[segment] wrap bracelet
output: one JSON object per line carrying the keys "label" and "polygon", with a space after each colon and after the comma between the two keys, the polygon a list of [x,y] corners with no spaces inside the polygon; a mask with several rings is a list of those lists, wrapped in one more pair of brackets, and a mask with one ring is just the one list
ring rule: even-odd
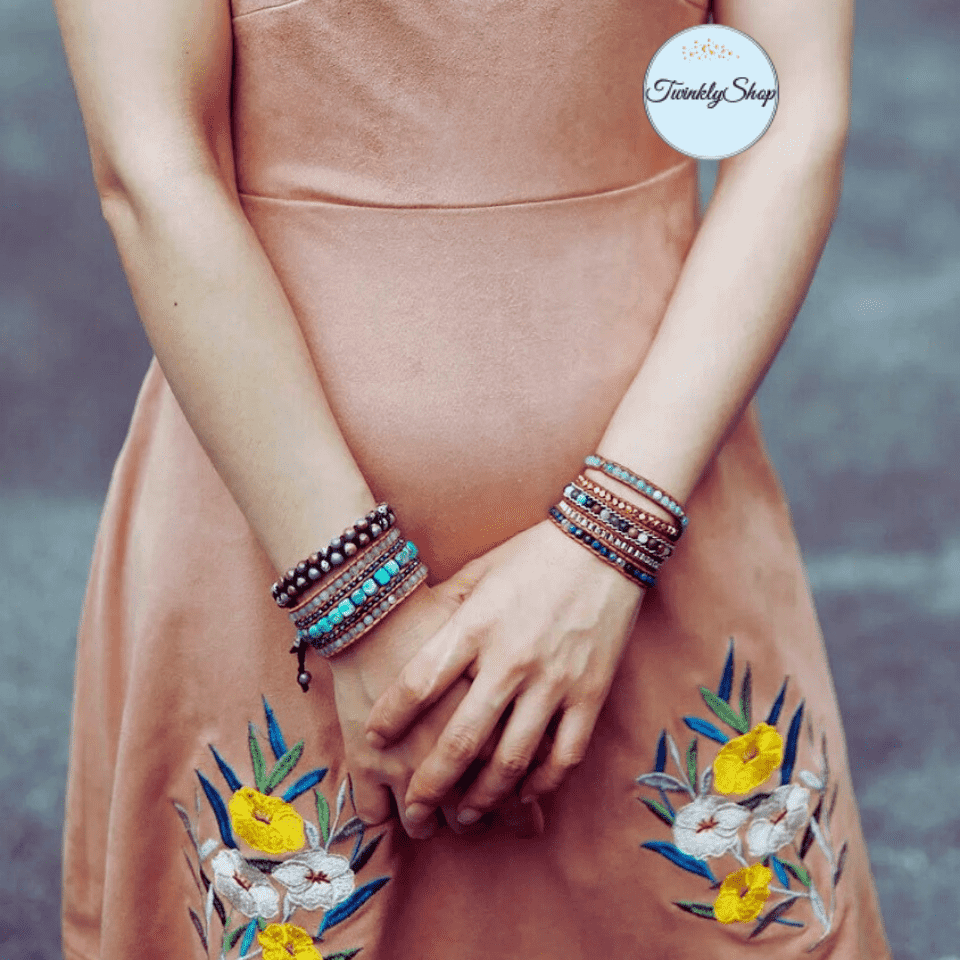
{"label": "wrap bracelet", "polygon": [[683,528],[679,528],[666,521],[643,510],[635,504],[624,500],[602,485],[580,474],[577,478],[576,483],[587,492],[621,511],[626,518],[641,521],[646,526],[656,531],[674,544],[678,542],[683,533]]}
{"label": "wrap bracelet", "polygon": [[273,584],[270,592],[278,606],[287,607],[297,602],[310,588],[333,570],[342,566],[361,549],[382,535],[395,521],[395,516],[387,503],[383,502],[351,525],[338,537],[332,539],[326,547],[301,561]]}
{"label": "wrap bracelet", "polygon": [[603,458],[595,453],[586,457],[584,461],[585,465],[602,471],[631,487],[641,494],[670,512],[677,518],[683,529],[688,525],[688,519],[681,505],[664,491],[644,478],[639,476],[620,464]]}
{"label": "wrap bracelet", "polygon": [[549,517],[564,533],[589,548],[602,560],[621,572],[630,579],[643,587],[653,587],[656,583],[656,578],[636,565],[622,557],[615,551],[599,541],[588,531],[567,519],[556,506],[551,506],[549,510]]}
{"label": "wrap bracelet", "polygon": [[589,516],[591,512],[599,522],[616,531],[629,542],[637,545],[660,560],[666,560],[672,553],[674,546],[651,530],[641,520],[633,521],[628,519],[613,508],[589,494],[571,482],[564,489],[564,496],[568,502]]}
{"label": "wrap bracelet", "polygon": [[568,520],[580,527],[597,539],[604,543],[618,555],[653,574],[657,572],[662,564],[663,560],[651,554],[644,549],[629,543],[614,530],[577,510],[564,500],[556,505]]}

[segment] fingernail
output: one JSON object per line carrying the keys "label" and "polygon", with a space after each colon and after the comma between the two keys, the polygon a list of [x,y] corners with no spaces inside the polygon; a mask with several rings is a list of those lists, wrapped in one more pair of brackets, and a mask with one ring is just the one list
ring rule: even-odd
{"label": "fingernail", "polygon": [[429,815],[431,811],[425,804],[415,803],[407,807],[405,813],[407,819],[413,823],[418,823],[426,819]]}
{"label": "fingernail", "polygon": [[373,731],[369,731],[366,735],[366,739],[369,745],[376,749],[382,749],[387,742],[381,735]]}
{"label": "fingernail", "polygon": [[481,814],[477,811],[473,809],[467,808],[458,813],[457,819],[460,824],[467,825],[473,823],[480,818]]}

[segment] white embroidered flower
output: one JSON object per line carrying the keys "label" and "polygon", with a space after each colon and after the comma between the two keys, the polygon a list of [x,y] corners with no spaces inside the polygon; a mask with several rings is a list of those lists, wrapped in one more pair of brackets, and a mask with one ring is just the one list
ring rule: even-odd
{"label": "white embroidered flower", "polygon": [[249,918],[259,917],[268,918],[277,914],[279,909],[279,894],[270,883],[268,876],[246,862],[235,849],[223,849],[211,862],[215,874],[214,885],[216,890],[235,907]]}
{"label": "white embroidered flower", "polygon": [[799,829],[805,825],[808,815],[807,807],[810,790],[795,784],[786,784],[776,789],[769,798],[760,803],[754,810],[753,819],[747,831],[746,838],[750,854],[755,857],[762,858],[774,853],[793,839]]}
{"label": "white embroidered flower", "polygon": [[289,901],[308,910],[330,909],[345,900],[354,889],[354,874],[346,858],[320,850],[310,850],[293,856],[272,871],[272,875],[289,889]]}
{"label": "white embroidered flower", "polygon": [[683,852],[698,859],[721,856],[729,850],[739,848],[738,829],[750,818],[749,810],[720,796],[710,795],[696,799],[678,810],[673,828],[675,846]]}

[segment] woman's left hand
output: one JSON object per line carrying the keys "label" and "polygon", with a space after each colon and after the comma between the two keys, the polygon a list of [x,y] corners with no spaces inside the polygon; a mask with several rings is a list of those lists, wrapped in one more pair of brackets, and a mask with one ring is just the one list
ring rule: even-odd
{"label": "woman's left hand", "polygon": [[478,816],[500,805],[526,773],[555,714],[561,714],[550,754],[523,786],[524,797],[557,789],[567,772],[582,760],[646,591],[559,530],[550,520],[541,521],[470,562],[457,575],[469,592],[457,611],[418,651],[373,705],[367,722],[368,738],[379,749],[403,734],[422,712],[469,669],[473,684],[448,721],[431,752],[423,759],[410,781],[405,799],[410,821],[427,819],[477,756],[506,710],[513,707],[493,754],[459,804],[459,811],[474,810]]}

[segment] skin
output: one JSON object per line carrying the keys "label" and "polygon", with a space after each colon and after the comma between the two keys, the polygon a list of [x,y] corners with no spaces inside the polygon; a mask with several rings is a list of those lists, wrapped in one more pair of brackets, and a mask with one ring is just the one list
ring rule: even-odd
{"label": "skin", "polygon": [[[830,231],[839,201],[848,123],[853,0],[815,0],[800,7],[781,0],[717,0],[716,21],[743,31],[762,44],[777,68],[781,97],[775,119],[762,139],[744,153],[720,162],[716,187],[653,345],[595,451],[653,479],[682,503],[756,391],[785,338],[807,292]],[[412,778],[405,798],[409,822],[429,815],[442,795],[473,759],[507,706],[514,708],[495,752],[459,805],[460,811],[485,811],[501,801],[526,773],[548,717],[563,712],[550,757],[530,774],[521,788],[525,796],[553,790],[583,757],[643,597],[639,587],[614,583],[618,575],[545,522],[503,543],[479,561],[485,568],[474,590],[440,631],[429,639],[373,707],[367,726],[375,744],[387,744],[466,671],[474,674],[471,689]],[[638,504],[649,504],[639,494],[596,470],[586,472]],[[548,556],[552,573],[545,577],[537,560]]]}
{"label": "skin", "polygon": [[[227,0],[54,0],[90,149],[94,181],[144,329],[179,406],[276,570],[286,570],[376,503],[334,420],[289,302],[237,200],[228,114],[233,37]],[[556,788],[570,768],[581,760],[643,598],[643,591],[545,521],[495,547],[437,586],[422,585],[359,642],[329,662],[359,816],[374,825],[396,813],[410,836],[426,837],[435,829],[434,809],[490,809],[507,802],[531,764],[536,766],[521,789],[531,795]],[[715,19],[754,36],[775,62],[782,95],[776,118],[764,137],[744,154],[721,162],[717,186],[652,348],[595,451],[654,479],[682,503],[771,364],[809,287],[837,208],[848,119],[853,0],[815,0],[800,7],[781,0],[716,0]],[[587,473],[645,507],[639,495],[602,474]],[[514,602],[519,592],[539,597],[532,609]],[[406,806],[422,801],[424,818],[408,817]],[[367,728],[387,741],[380,748],[364,738]],[[298,410],[297,417],[276,417],[276,410]]]}

